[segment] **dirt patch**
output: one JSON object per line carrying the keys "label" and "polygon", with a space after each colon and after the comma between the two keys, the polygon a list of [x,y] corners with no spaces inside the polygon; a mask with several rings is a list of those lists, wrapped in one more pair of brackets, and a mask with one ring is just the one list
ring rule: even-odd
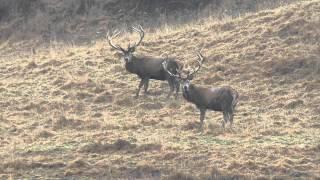
{"label": "dirt patch", "polygon": [[160,123],[160,121],[159,120],[151,119],[144,119],[141,121],[141,125],[146,126],[154,126]]}
{"label": "dirt patch", "polygon": [[35,136],[35,137],[40,138],[47,138],[55,136],[55,133],[48,130],[40,130],[42,131],[38,131]]}
{"label": "dirt patch", "polygon": [[165,153],[162,158],[164,160],[171,160],[179,157],[179,154],[174,152],[167,152],[169,153]]}
{"label": "dirt patch", "polygon": [[61,66],[63,63],[63,62],[53,59],[51,60],[50,60],[44,63],[39,65],[39,68],[45,68],[49,66],[50,68],[50,66],[57,67]]}
{"label": "dirt patch", "polygon": [[162,147],[162,145],[160,144],[141,144],[143,145],[139,145],[136,149],[136,152],[140,152],[151,151],[160,151]]}
{"label": "dirt patch", "polygon": [[225,80],[223,79],[224,78],[219,75],[220,74],[215,74],[213,77],[207,78],[204,80],[204,83],[210,85],[212,85],[216,83],[217,82]]}
{"label": "dirt patch", "polygon": [[261,135],[266,136],[280,136],[284,134],[284,132],[282,132],[276,129],[271,129],[273,130],[261,130],[260,133]]}
{"label": "dirt patch", "polygon": [[131,107],[135,104],[134,99],[134,97],[127,96],[123,97],[122,96],[120,97],[116,97],[115,102],[117,105],[127,107]]}
{"label": "dirt patch", "polygon": [[139,105],[139,107],[147,110],[154,110],[163,108],[163,105],[161,103],[157,103],[156,102],[152,103],[144,103]]}
{"label": "dirt patch", "polygon": [[77,168],[75,169],[80,168],[84,168],[90,166],[88,163],[83,160],[78,158],[79,159],[75,159],[75,160],[70,162],[69,164],[68,162],[67,168]]}
{"label": "dirt patch", "polygon": [[294,117],[290,119],[290,122],[294,123],[301,122],[301,120],[299,119],[300,118]]}
{"label": "dirt patch", "polygon": [[320,144],[319,144],[317,145],[316,145],[308,150],[312,151],[310,152],[320,152]]}
{"label": "dirt patch", "polygon": [[38,65],[33,61],[29,63],[28,64],[25,68],[28,69],[33,69],[38,67]]}
{"label": "dirt patch", "polygon": [[187,122],[184,126],[183,125],[181,129],[184,130],[188,131],[191,130],[200,130],[201,128],[201,123],[199,122]]}
{"label": "dirt patch", "polygon": [[161,176],[161,171],[158,169],[150,165],[141,165],[136,168],[132,170],[130,170],[130,172],[128,176],[134,178],[160,178]]}
{"label": "dirt patch", "polygon": [[165,179],[172,180],[196,180],[205,179],[209,180],[220,179],[247,179],[252,177],[248,176],[247,176],[229,173],[213,168],[212,170],[208,170],[209,172],[208,174],[200,176],[194,176],[190,174],[178,172],[174,173],[170,173],[172,174],[167,178]]}
{"label": "dirt patch", "polygon": [[93,97],[94,95],[90,93],[86,92],[79,92],[74,96],[78,99],[81,100],[89,99]]}
{"label": "dirt patch", "polygon": [[278,64],[273,65],[272,69],[272,73],[276,75],[282,75],[294,73],[296,69],[302,68],[306,63],[306,61],[302,59],[294,59],[296,60],[292,60],[280,61],[276,63]]}
{"label": "dirt patch", "polygon": [[109,151],[122,151],[135,149],[137,145],[136,144],[132,144],[128,141],[126,140],[118,139],[118,140],[113,143],[114,144],[104,143],[104,144],[100,142],[96,143],[92,143],[84,146],[79,149],[80,152],[99,153],[101,153]]}
{"label": "dirt patch", "polygon": [[120,139],[119,139],[112,143],[113,144],[107,143],[103,143],[99,142],[95,143],[91,143],[79,148],[79,152],[98,153],[104,153],[110,151],[114,151],[112,152],[119,151],[123,151],[131,153],[135,153],[151,151],[160,151],[162,146],[159,144],[144,144],[140,145],[134,144],[126,140]]}
{"label": "dirt patch", "polygon": [[185,174],[186,173],[177,172],[179,173],[175,173],[171,175],[166,179],[168,180],[196,180],[196,178],[191,175]]}
{"label": "dirt patch", "polygon": [[96,84],[91,79],[87,79],[87,80],[81,82],[77,81],[71,81],[67,82],[62,86],[59,88],[62,90],[78,89],[76,88],[81,89],[87,88],[85,89],[91,89],[96,87]]}
{"label": "dirt patch", "polygon": [[210,122],[206,123],[208,124],[206,133],[211,135],[212,136],[216,136],[222,134],[227,130],[229,131],[229,129],[228,125],[226,125],[226,129],[223,128],[221,124],[211,123],[212,122],[208,123]]}
{"label": "dirt patch", "polygon": [[109,92],[106,92],[102,93],[98,95],[94,98],[94,102],[97,103],[111,103],[113,102],[113,98],[112,94],[109,93]]}
{"label": "dirt patch", "polygon": [[69,119],[64,116],[60,116],[59,118],[53,121],[53,129],[56,130],[66,128],[76,128],[82,125],[83,123],[84,122],[80,120],[70,119]]}
{"label": "dirt patch", "polygon": [[307,24],[307,21],[304,19],[298,19],[296,20],[291,22],[287,24],[285,24],[282,26],[280,26],[279,37],[281,38],[285,38],[291,36],[297,35],[300,31],[300,27],[301,28]]}
{"label": "dirt patch", "polygon": [[64,163],[60,162],[52,162],[48,163],[34,162],[24,159],[17,159],[9,162],[5,162],[3,165],[3,168],[8,169],[6,168],[11,168],[17,170],[29,169],[38,168],[60,168],[66,166]]}
{"label": "dirt patch", "polygon": [[200,179],[206,179],[210,180],[221,179],[249,179],[253,177],[247,176],[246,176],[239,174],[235,174],[223,171],[224,170],[219,170],[216,168],[212,168],[207,175],[201,176],[200,175]]}
{"label": "dirt patch", "polygon": [[298,108],[296,107],[300,106],[304,104],[304,101],[299,99],[297,100],[293,100],[288,103],[287,103],[285,107],[291,109]]}

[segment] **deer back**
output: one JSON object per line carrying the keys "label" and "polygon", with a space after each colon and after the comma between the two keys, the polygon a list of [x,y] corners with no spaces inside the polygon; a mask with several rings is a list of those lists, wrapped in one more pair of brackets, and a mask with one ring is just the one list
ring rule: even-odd
{"label": "deer back", "polygon": [[225,110],[229,111],[232,106],[233,101],[235,92],[232,88],[228,87],[223,87],[209,88],[201,87],[193,85],[190,85],[189,89],[187,92],[184,88],[183,93],[183,95],[186,100],[193,103],[199,107],[201,107],[217,111],[223,111]]}
{"label": "deer back", "polygon": [[[128,71],[132,73],[136,74],[141,78],[149,78],[153,79],[164,80],[168,78],[169,76],[167,72],[163,70],[162,63],[165,60],[162,58],[158,58],[146,56],[142,56],[138,57],[133,57],[132,61],[131,62],[127,62],[125,66]],[[172,59],[170,61],[170,67],[175,70],[178,66],[176,62]]]}
{"label": "deer back", "polygon": [[209,97],[210,99],[209,108],[215,110],[225,111],[229,111],[232,109],[232,105],[234,98],[234,91],[231,87],[225,86],[222,87],[212,88],[209,89],[210,94]]}

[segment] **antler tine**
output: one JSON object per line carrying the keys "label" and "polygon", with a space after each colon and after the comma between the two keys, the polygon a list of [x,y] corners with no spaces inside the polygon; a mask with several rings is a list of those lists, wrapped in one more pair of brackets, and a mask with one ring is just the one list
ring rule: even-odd
{"label": "antler tine", "polygon": [[132,29],[138,32],[144,32],[144,30],[141,25],[138,25],[139,29],[133,26],[132,25]]}
{"label": "antler tine", "polygon": [[137,27],[132,26],[132,29],[137,32],[140,32],[140,29],[135,28]]}
{"label": "antler tine", "polygon": [[203,63],[204,59],[202,54],[198,51],[197,53],[197,57],[200,59],[197,59],[197,61],[199,64],[197,68],[190,73],[189,74],[190,76],[193,75],[199,71]]}
{"label": "antler tine", "polygon": [[116,30],[115,30],[113,35],[110,37],[110,33],[108,30],[106,37],[108,42],[110,46],[117,50],[123,51],[123,47],[122,49],[119,45],[115,45],[112,43],[112,39],[120,34],[120,31]]}
{"label": "antler tine", "polygon": [[176,68],[177,74],[181,75],[181,73],[183,69],[182,65],[180,68]]}
{"label": "antler tine", "polygon": [[203,63],[204,59],[204,58],[200,51],[199,52],[198,50],[197,55],[199,59],[197,60],[201,65]]}
{"label": "antler tine", "polygon": [[181,76],[174,74],[167,69],[167,59],[164,61],[163,61],[162,65],[165,71],[171,76],[178,78]]}
{"label": "antler tine", "polygon": [[145,31],[144,30],[140,24],[137,26],[139,27],[141,31]]}
{"label": "antler tine", "polygon": [[117,37],[121,32],[122,31],[116,30],[114,32],[114,37]]}
{"label": "antler tine", "polygon": [[141,25],[139,25],[139,29],[135,27],[132,27],[133,30],[139,33],[140,37],[140,38],[139,42],[134,45],[134,47],[135,47],[139,46],[142,41],[144,37],[144,31]]}

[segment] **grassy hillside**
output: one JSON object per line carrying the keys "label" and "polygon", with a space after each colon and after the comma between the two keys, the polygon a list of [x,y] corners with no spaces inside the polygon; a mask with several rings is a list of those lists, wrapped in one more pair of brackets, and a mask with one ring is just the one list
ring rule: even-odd
{"label": "grassy hillside", "polygon": [[[137,51],[138,54],[160,56],[165,53],[177,58],[182,64],[193,64],[195,60],[195,50],[201,49],[207,61],[193,82],[203,86],[214,86],[229,85],[238,90],[241,96],[234,121],[234,130],[222,130],[221,125],[222,113],[208,112],[203,133],[199,129],[199,112],[181,97],[177,100],[166,99],[168,84],[155,81],[150,82],[150,95],[142,95],[138,100],[133,97],[139,81],[136,76],[126,72],[121,61],[117,59],[115,54],[104,41],[97,41],[93,46],[76,46],[55,43],[29,51],[30,42],[15,45],[29,50],[22,53],[15,53],[15,47],[2,44],[3,53],[0,57],[0,155],[0,173],[3,178],[39,178],[85,177],[124,178],[212,179],[219,177],[298,177],[309,178],[320,177],[320,91],[320,0],[310,0],[268,11],[263,11],[238,18],[216,22],[210,19],[205,19],[197,23],[174,28],[169,27],[155,32],[147,31],[145,39]],[[132,42],[137,38],[137,34],[126,34],[114,41],[122,45]]]}

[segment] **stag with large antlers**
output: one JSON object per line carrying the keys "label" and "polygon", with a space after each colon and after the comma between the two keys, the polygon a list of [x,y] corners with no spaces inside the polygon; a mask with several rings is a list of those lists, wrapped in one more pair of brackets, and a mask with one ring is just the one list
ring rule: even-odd
{"label": "stag with large antlers", "polygon": [[[163,68],[162,64],[165,60],[165,58],[161,58],[146,56],[137,56],[133,54],[137,48],[141,43],[144,37],[144,30],[140,25],[139,28],[132,27],[133,31],[138,32],[140,36],[139,41],[132,46],[129,44],[127,50],[118,45],[113,44],[112,39],[120,34],[117,31],[113,36],[109,36],[109,32],[107,35],[107,40],[110,46],[114,49],[120,52],[122,58],[125,62],[125,67],[128,72],[135,74],[141,79],[136,94],[136,98],[140,97],[139,96],[140,89],[144,86],[144,92],[147,93],[150,78],[151,79],[164,81],[167,80],[170,87],[169,93],[167,97],[170,97],[176,88],[176,98],[178,95],[180,85],[178,81],[166,71]],[[177,74],[178,64],[173,58],[168,59],[168,57],[166,61],[167,65],[167,69],[170,70],[170,73]]]}
{"label": "stag with large antlers", "polygon": [[203,126],[203,122],[205,118],[206,109],[223,112],[223,116],[224,120],[222,123],[223,128],[225,127],[225,123],[230,122],[230,127],[232,127],[234,112],[235,108],[237,104],[239,95],[237,91],[230,87],[229,86],[208,88],[202,87],[197,86],[190,83],[194,76],[200,69],[204,61],[202,54],[199,51],[197,55],[198,57],[198,65],[193,71],[189,71],[185,74],[180,70],[177,71],[177,73],[172,73],[168,67],[167,61],[164,61],[163,64],[164,69],[173,77],[182,84],[183,97],[189,102],[194,103],[200,111],[200,117],[201,127]]}

